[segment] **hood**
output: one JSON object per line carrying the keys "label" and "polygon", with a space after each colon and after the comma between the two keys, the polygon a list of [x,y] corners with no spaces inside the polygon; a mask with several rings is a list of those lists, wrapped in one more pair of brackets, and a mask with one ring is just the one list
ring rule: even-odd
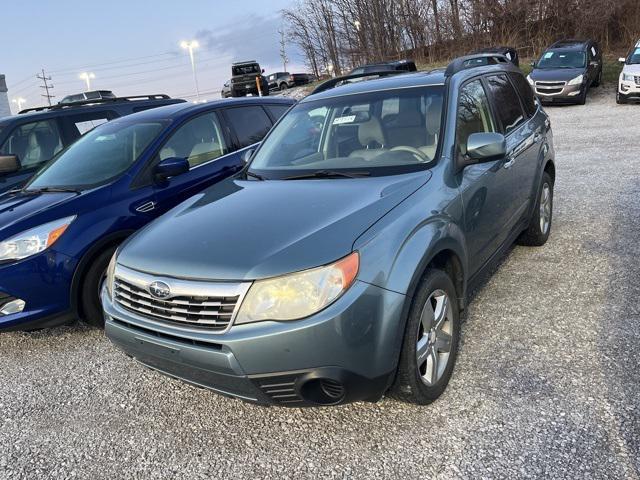
{"label": "hood", "polygon": [[623,68],[623,73],[635,75],[640,75],[640,64],[625,64]]}
{"label": "hood", "polygon": [[118,264],[150,273],[169,277],[215,280],[254,280],[302,270],[330,263],[350,253],[355,240],[378,220],[428,181],[432,174],[424,171],[405,175],[351,179],[274,180],[259,181],[230,178],[183,203],[132,237],[122,249],[118,257]]}
{"label": "hood", "polygon": [[559,68],[557,69],[534,69],[529,76],[535,81],[568,81],[586,72],[585,68]]}
{"label": "hood", "polygon": [[[35,194],[27,194],[20,192],[0,195],[0,232],[11,229],[11,235],[23,230],[37,226],[30,223],[25,223],[25,228],[19,228],[14,232],[12,228],[16,223],[21,222],[46,210],[54,207],[78,196],[78,194],[70,192],[55,192]],[[5,235],[0,233],[0,239],[4,239]],[[45,221],[55,220],[55,218],[51,218]]]}

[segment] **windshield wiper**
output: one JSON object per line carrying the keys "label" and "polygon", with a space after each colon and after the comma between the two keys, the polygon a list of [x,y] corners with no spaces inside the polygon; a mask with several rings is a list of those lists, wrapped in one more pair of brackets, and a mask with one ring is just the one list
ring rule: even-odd
{"label": "windshield wiper", "polygon": [[311,173],[292,176],[281,178],[284,180],[310,179],[317,178],[354,178],[367,177],[371,174],[367,172],[345,172],[329,170],[319,170]]}
{"label": "windshield wiper", "polygon": [[62,192],[77,193],[77,194],[81,193],[80,190],[75,189],[71,188],[59,187],[41,187],[43,188],[29,189],[23,189],[22,191],[25,193],[31,193],[35,194],[42,193],[55,193]]}
{"label": "windshield wiper", "polygon": [[245,172],[245,176],[247,177],[251,177],[261,181],[265,180],[265,177],[262,176],[256,173],[246,170]]}

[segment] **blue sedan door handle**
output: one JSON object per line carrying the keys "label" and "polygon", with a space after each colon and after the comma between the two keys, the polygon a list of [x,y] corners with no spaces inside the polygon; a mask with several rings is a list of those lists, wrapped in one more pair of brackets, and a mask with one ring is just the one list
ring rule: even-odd
{"label": "blue sedan door handle", "polygon": [[512,153],[507,154],[505,163],[503,165],[504,168],[507,169],[511,168],[515,162],[515,157],[514,152],[510,152]]}

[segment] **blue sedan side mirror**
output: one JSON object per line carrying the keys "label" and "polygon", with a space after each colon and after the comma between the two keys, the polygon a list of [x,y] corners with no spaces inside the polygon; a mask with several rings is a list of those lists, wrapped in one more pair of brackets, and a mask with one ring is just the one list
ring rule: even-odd
{"label": "blue sedan side mirror", "polygon": [[186,158],[171,157],[163,160],[159,163],[157,165],[154,172],[157,178],[162,179],[162,180],[180,175],[189,171],[189,164]]}

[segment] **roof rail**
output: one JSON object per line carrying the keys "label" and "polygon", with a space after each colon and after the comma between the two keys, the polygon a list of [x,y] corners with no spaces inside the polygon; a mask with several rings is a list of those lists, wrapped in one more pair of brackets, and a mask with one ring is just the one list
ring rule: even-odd
{"label": "roof rail", "polygon": [[151,95],[141,95],[121,97],[111,98],[105,98],[81,101],[62,104],[58,104],[50,106],[45,106],[30,108],[19,111],[19,114],[41,111],[52,111],[86,105],[106,104],[127,101],[154,100],[170,99],[171,97],[165,94],[155,94]]}
{"label": "roof rail", "polygon": [[339,83],[353,79],[368,77],[379,77],[377,78],[402,74],[413,73],[401,70],[390,70],[384,71],[378,71],[354,74],[347,75],[333,78],[322,83],[313,90],[310,95],[322,92],[338,86]]}
{"label": "roof rail", "polygon": [[445,77],[449,77],[461,71],[472,68],[490,65],[508,64],[510,63],[508,59],[505,55],[493,53],[480,53],[456,58],[448,65],[445,71]]}

